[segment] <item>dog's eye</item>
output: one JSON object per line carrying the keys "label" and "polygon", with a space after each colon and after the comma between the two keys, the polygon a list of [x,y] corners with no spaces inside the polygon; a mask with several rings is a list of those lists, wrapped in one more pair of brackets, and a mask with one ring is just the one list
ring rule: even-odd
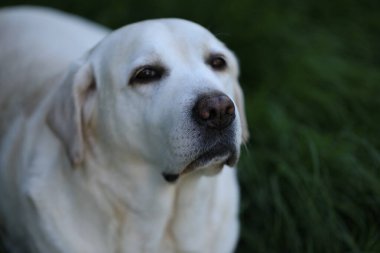
{"label": "dog's eye", "polygon": [[227,68],[227,63],[225,59],[224,60],[224,56],[220,55],[211,55],[207,61],[208,65],[210,65],[214,70],[221,71]]}
{"label": "dog's eye", "polygon": [[161,79],[164,73],[164,69],[162,67],[156,66],[144,66],[137,69],[132,76],[129,82],[131,84],[143,84],[152,82]]}

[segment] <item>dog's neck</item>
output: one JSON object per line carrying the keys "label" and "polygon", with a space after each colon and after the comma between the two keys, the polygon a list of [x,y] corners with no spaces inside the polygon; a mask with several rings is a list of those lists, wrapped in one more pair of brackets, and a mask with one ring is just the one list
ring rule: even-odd
{"label": "dog's neck", "polygon": [[[180,244],[183,233],[193,232],[195,237],[200,226],[207,224],[208,215],[200,215],[199,212],[212,213],[212,206],[210,202],[218,184],[218,177],[205,177],[196,172],[185,176],[174,183],[167,183],[161,175],[160,168],[156,168],[148,163],[135,157],[115,157],[106,164],[103,163],[94,158],[90,159],[94,164],[89,164],[88,171],[92,189],[88,192],[98,192],[96,198],[102,209],[112,217],[118,217],[116,222],[121,228],[117,231],[134,230],[134,235],[139,237],[141,244],[136,252],[144,248],[148,252],[158,247],[168,247],[160,243],[164,241],[170,244]],[[120,234],[123,239],[118,246],[122,248],[128,245],[136,245],[136,238],[126,234]]]}
{"label": "dog's neck", "polygon": [[[212,237],[221,225],[214,222],[225,219],[219,215],[229,214],[229,208],[237,205],[228,201],[228,194],[235,194],[233,170],[226,168],[219,175],[212,177],[206,177],[197,172],[193,172],[178,179],[177,183],[168,183],[162,177],[160,168],[154,166],[143,160],[133,157],[115,155],[106,161],[100,153],[104,154],[105,150],[93,143],[93,150],[86,154],[92,157],[86,157],[83,168],[69,168],[64,166],[60,169],[55,168],[48,173],[49,179],[44,181],[44,185],[38,186],[33,197],[39,213],[50,216],[49,226],[57,226],[64,229],[62,233],[66,235],[73,235],[69,238],[63,236],[58,245],[65,245],[67,241],[80,239],[83,244],[71,244],[86,248],[94,247],[90,242],[97,241],[97,252],[187,252],[205,242],[211,242],[217,239]],[[52,159],[64,157],[64,150],[57,148],[61,155],[51,155]],[[50,182],[54,182],[54,192],[42,191],[46,188],[51,188]],[[67,160],[51,161],[55,164],[69,164]],[[62,219],[61,210],[67,210],[66,218]],[[56,201],[59,206],[52,208],[51,201]],[[232,218],[229,222],[236,222]],[[220,209],[227,210],[221,213]],[[71,252],[78,250],[73,248]],[[225,188],[229,191],[220,190]]]}

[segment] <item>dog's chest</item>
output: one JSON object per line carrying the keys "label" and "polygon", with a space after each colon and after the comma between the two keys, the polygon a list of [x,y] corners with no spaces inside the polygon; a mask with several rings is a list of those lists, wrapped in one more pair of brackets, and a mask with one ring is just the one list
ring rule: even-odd
{"label": "dog's chest", "polygon": [[[223,177],[203,177],[189,178],[172,185],[161,186],[152,184],[143,188],[124,184],[124,188],[116,187],[116,183],[109,187],[104,184],[98,184],[87,189],[82,186],[78,187],[74,184],[68,185],[64,174],[60,174],[58,170],[53,177],[46,180],[44,185],[39,185],[31,199],[36,217],[29,219],[31,228],[37,234],[50,239],[43,242],[50,244],[42,246],[50,252],[41,250],[40,253],[105,253],[126,253],[147,252],[151,253],[199,252],[205,253],[204,249],[213,249],[223,238],[224,231],[229,229],[231,221],[236,222],[233,211],[233,216],[226,216],[226,206],[235,209],[236,203],[229,203],[231,198],[220,191],[220,185],[224,184],[232,192],[236,191],[235,185],[222,181]],[[116,196],[116,190],[124,193]],[[57,251],[50,251],[53,247]],[[220,251],[208,251],[214,253]]]}

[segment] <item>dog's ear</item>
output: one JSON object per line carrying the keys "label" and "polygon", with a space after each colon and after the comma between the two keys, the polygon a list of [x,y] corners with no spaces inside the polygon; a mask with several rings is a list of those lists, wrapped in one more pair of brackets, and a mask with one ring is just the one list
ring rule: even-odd
{"label": "dog's ear", "polygon": [[84,158],[84,144],[83,109],[84,105],[89,98],[90,93],[94,92],[96,86],[91,65],[87,63],[83,64],[73,64],[64,77],[52,98],[47,116],[47,123],[52,130],[58,137],[61,141],[70,160],[71,164],[75,167],[81,164]]}
{"label": "dog's ear", "polygon": [[236,83],[235,81],[234,88],[234,97],[237,108],[239,113],[242,129],[242,142],[245,143],[248,141],[249,137],[249,133],[246,116],[244,106],[244,98],[242,89],[237,81]]}

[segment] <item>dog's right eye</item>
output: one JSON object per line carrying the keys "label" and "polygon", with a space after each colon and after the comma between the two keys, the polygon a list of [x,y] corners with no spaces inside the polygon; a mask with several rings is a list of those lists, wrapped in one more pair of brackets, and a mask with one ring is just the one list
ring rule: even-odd
{"label": "dog's right eye", "polygon": [[129,84],[133,85],[136,84],[144,84],[156,81],[162,78],[163,75],[165,71],[163,67],[157,66],[142,66],[144,67],[137,68],[131,78],[129,82]]}

